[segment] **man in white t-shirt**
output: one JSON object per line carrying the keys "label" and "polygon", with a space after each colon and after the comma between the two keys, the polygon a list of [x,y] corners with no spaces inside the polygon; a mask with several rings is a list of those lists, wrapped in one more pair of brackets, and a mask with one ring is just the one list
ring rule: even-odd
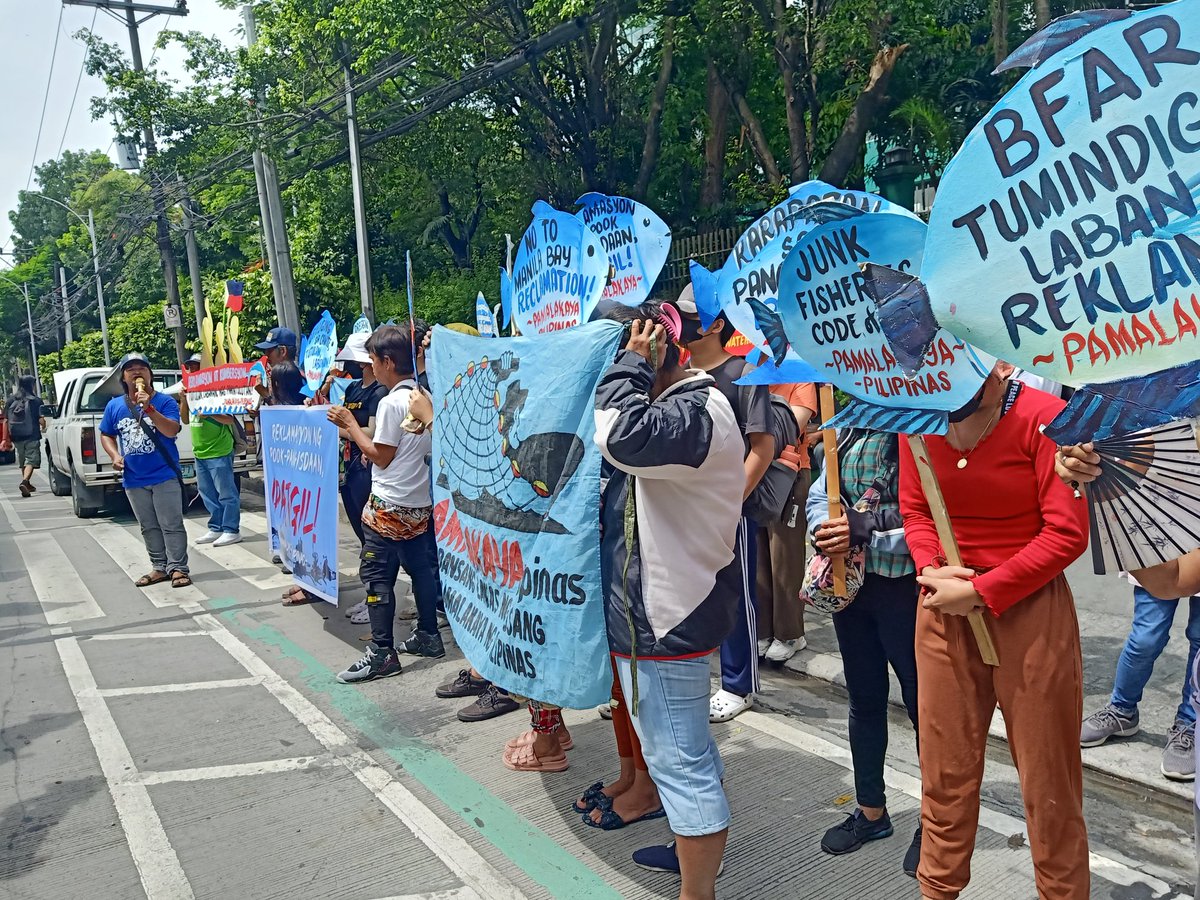
{"label": "man in white t-shirt", "polygon": [[[397,651],[433,658],[443,657],[445,652],[437,627],[436,611],[440,592],[437,551],[433,528],[430,467],[431,437],[424,425],[409,415],[409,400],[417,385],[414,377],[412,345],[408,330],[393,326],[380,326],[366,343],[376,378],[390,391],[378,404],[373,437],[367,435],[345,407],[331,406],[327,418],[346,431],[373,465],[371,491],[362,515],[364,539],[361,554],[360,577],[367,590],[367,606],[373,637],[363,657],[336,677],[345,684],[401,674],[402,668]],[[401,567],[409,575],[418,613],[417,625],[411,637],[397,645],[394,640],[395,584]]]}

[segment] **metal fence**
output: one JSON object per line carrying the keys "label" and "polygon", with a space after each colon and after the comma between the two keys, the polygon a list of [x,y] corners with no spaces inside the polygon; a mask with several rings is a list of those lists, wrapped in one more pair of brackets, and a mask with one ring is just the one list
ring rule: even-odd
{"label": "metal fence", "polygon": [[668,260],[658,281],[658,289],[663,295],[674,296],[690,281],[689,261],[693,259],[712,271],[722,266],[741,234],[742,229],[735,225],[677,238],[673,240]]}

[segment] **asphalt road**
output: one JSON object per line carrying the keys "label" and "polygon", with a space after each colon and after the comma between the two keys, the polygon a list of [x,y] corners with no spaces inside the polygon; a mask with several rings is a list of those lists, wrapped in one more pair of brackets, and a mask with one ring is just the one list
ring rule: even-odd
{"label": "asphalt road", "polygon": [[[566,774],[511,774],[499,761],[502,742],[528,726],[522,713],[468,727],[453,716],[461,701],[437,701],[432,689],[463,666],[453,644],[445,660],[412,660],[401,677],[360,686],[338,685],[332,675],[361,653],[363,632],[329,604],[284,609],[278,594],[291,581],[270,564],[260,499],[248,494],[242,545],[193,550],[194,587],[136,589],[131,581],[148,568],[136,525],[127,513],[85,521],[72,517],[68,498],[19,498],[8,469],[0,493],[0,898],[314,898],[641,898],[677,896],[674,879],[638,870],[628,858],[632,849],[670,837],[662,820],[608,833],[585,829],[567,807],[585,786],[616,773],[611,728],[590,710],[567,713],[576,743]],[[919,781],[913,750],[898,720],[887,774],[897,835],[845,858],[828,857],[817,850],[820,835],[852,808],[844,697],[827,682],[774,674],[760,709],[714,729],[727,763],[734,822],[719,894],[729,898],[916,898],[919,891],[899,866],[917,817]],[[1093,833],[1094,898],[1140,900],[1191,895],[1186,806],[1117,785],[1089,785],[1089,819]],[[1033,898],[1032,873],[1011,766],[998,751],[992,759],[969,898]],[[361,597],[348,528],[341,556],[343,609]],[[1128,833],[1155,832],[1153,851]],[[205,518],[197,512],[187,525],[198,536]]]}

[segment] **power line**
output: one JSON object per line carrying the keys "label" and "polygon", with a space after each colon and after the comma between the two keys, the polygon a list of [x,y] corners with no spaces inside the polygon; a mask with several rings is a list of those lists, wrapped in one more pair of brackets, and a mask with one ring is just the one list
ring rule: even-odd
{"label": "power line", "polygon": [[37,159],[37,155],[44,123],[52,81],[63,16],[63,9],[61,5],[55,30],[55,37],[50,62],[40,119],[27,182],[26,191],[30,187]]}
{"label": "power line", "polygon": [[[74,107],[76,102],[84,71],[86,67],[89,51],[85,44],[84,52],[71,101],[64,126],[62,135],[56,156],[61,156],[70,125]],[[94,30],[95,22],[99,11],[98,7],[94,12],[89,31]]]}

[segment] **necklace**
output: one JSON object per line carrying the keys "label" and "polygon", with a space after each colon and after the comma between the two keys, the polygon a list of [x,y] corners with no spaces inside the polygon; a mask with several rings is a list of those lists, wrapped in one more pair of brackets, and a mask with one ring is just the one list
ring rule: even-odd
{"label": "necklace", "polygon": [[[997,406],[991,418],[974,443],[966,452],[959,451],[960,457],[956,464],[957,468],[961,470],[966,468],[968,464],[969,458],[974,452],[982,441],[987,435],[998,417],[1001,409],[1004,405],[1003,397]],[[956,422],[949,427],[954,430]]]}

